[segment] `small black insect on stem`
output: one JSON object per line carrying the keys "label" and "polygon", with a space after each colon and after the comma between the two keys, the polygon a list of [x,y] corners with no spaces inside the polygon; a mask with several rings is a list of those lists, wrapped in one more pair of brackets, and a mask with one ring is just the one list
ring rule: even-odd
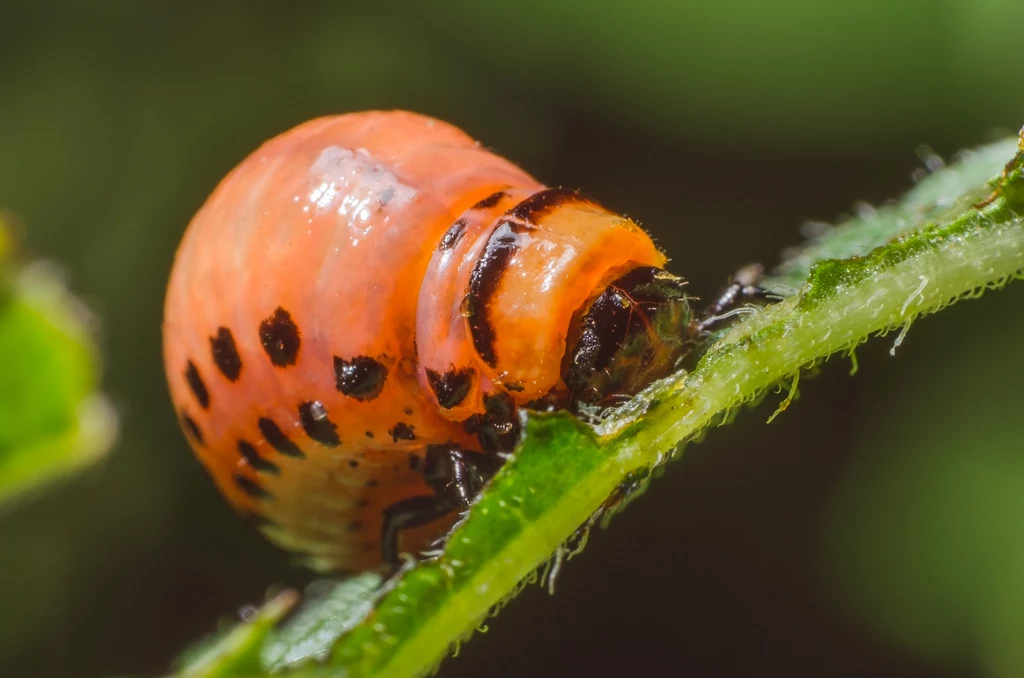
{"label": "small black insect on stem", "polygon": [[727,326],[732,318],[743,312],[743,308],[748,305],[765,306],[771,301],[768,291],[760,285],[763,275],[763,266],[759,264],[750,264],[738,270],[733,276],[728,286],[724,289],[710,306],[704,310],[697,323],[697,332],[699,336],[707,336]]}

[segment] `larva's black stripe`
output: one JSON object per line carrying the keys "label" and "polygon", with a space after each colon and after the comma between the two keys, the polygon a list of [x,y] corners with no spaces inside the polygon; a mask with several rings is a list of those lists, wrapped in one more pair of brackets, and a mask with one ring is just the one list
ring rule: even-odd
{"label": "larva's black stripe", "polygon": [[333,359],[336,387],[343,394],[361,401],[369,401],[379,396],[385,385],[388,373],[387,367],[378,361],[367,356],[355,356],[349,361],[334,355]]}
{"label": "larva's black stripe", "polygon": [[460,404],[466,397],[472,384],[472,380],[475,375],[475,370],[471,368],[465,368],[457,370],[454,368],[442,373],[427,368],[426,375],[430,386],[440,406],[445,409],[450,409]]}
{"label": "larva's black stripe", "polygon": [[200,429],[194,419],[183,409],[180,411],[180,420],[184,429],[194,442],[201,445],[205,443]]}
{"label": "larva's black stripe", "polygon": [[268,473],[275,475],[279,475],[280,469],[276,464],[260,457],[254,446],[246,440],[238,440],[237,445],[239,452],[247,461],[252,468],[259,472]]}
{"label": "larva's black stripe", "polygon": [[530,231],[545,215],[562,206],[573,203],[593,203],[576,191],[562,188],[550,188],[538,192],[520,202],[507,213],[510,218],[500,222],[490,236],[483,252],[474,267],[463,307],[467,314],[474,347],[482,359],[491,367],[496,366],[497,358],[495,351],[496,334],[490,319],[489,305],[491,299],[496,292],[505,271],[519,248],[517,235]]}
{"label": "larva's black stripe", "polygon": [[421,458],[418,454],[412,453],[409,456],[409,469],[415,471],[419,469],[421,462]]}
{"label": "larva's black stripe", "polygon": [[471,209],[489,209],[494,207],[505,197],[506,193],[503,191],[498,191],[476,203]]}
{"label": "larva's black stripe", "polygon": [[509,211],[510,216],[528,223],[537,224],[543,216],[566,204],[579,203],[594,203],[576,191],[559,187],[539,191],[522,201]]}
{"label": "larva's black stripe", "polygon": [[234,480],[237,486],[244,492],[254,499],[272,499],[273,495],[267,491],[257,482],[240,473],[235,473]]}
{"label": "larva's black stripe", "polygon": [[518,235],[533,229],[530,226],[506,220],[498,224],[490,236],[483,252],[477,261],[471,274],[467,294],[463,303],[463,307],[468,317],[468,321],[475,350],[486,363],[492,367],[496,365],[495,343],[496,335],[490,319],[489,305],[509,264],[519,248]]}
{"label": "larva's black stripe", "polygon": [[453,223],[446,231],[440,240],[438,246],[438,250],[443,252],[452,250],[462,238],[468,223],[465,218],[460,218]]}
{"label": "larva's black stripe", "polygon": [[278,367],[286,367],[295,364],[301,344],[300,334],[298,328],[287,311],[279,306],[271,316],[262,321],[259,327],[259,335],[261,343],[271,360],[272,364]]}
{"label": "larva's black stripe", "polygon": [[394,442],[398,442],[398,440],[406,440],[411,441],[417,439],[413,431],[413,427],[406,423],[402,422],[398,422],[394,427],[388,430],[388,434],[392,436]]}
{"label": "larva's black stripe", "polygon": [[242,368],[242,364],[233,335],[227,327],[219,327],[216,336],[210,338],[211,350],[213,361],[223,375],[233,382],[238,379]]}
{"label": "larva's black stripe", "polygon": [[208,409],[210,404],[210,397],[209,392],[198,371],[194,363],[190,360],[186,364],[185,376],[188,384],[200,405],[204,409]]}
{"label": "larva's black stripe", "polygon": [[280,429],[274,421],[265,417],[261,417],[257,422],[259,430],[266,441],[279,453],[283,455],[299,459],[304,459],[306,455],[302,451],[299,446],[289,439],[285,433]]}
{"label": "larva's black stripe", "polygon": [[318,401],[307,401],[299,405],[300,420],[306,433],[312,439],[326,446],[333,447],[340,445],[341,441],[338,436],[336,425],[328,419],[327,412],[322,403]]}

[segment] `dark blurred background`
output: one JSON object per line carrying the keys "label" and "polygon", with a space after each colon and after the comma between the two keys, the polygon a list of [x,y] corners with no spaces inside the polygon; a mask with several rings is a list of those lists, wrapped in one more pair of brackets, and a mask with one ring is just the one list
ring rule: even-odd
{"label": "dark blurred background", "polygon": [[[719,3],[588,0],[494,2],[172,2],[0,1],[0,204],[24,221],[29,250],[64,265],[73,286],[102,318],[106,382],[123,418],[123,437],[105,464],[0,520],[0,676],[96,676],[160,674],[180,649],[279,583],[301,586],[311,578],[235,519],[186,447],[165,391],[159,343],[163,293],[175,246],[189,218],[222,175],[266,138],[313,116],[376,107],[405,107],[447,119],[549,183],[577,187],[645,224],[701,296],[710,296],[736,266],[756,259],[773,265],[806,220],[834,220],[860,200],[881,202],[909,188],[922,142],[944,156],[1013,132],[1024,123],[1024,91],[1018,71],[1024,5],[1017,0],[865,0],[849,4],[800,0],[739,0]],[[891,335],[861,348],[858,376],[838,357],[815,379],[801,381],[802,399],[769,427],[765,423],[780,395],[706,437],[562,571],[554,598],[532,586],[442,668],[440,676],[589,675],[1007,677],[1024,675],[1024,461],[1019,428],[1023,288],[1012,287],[916,323],[894,358]]]}

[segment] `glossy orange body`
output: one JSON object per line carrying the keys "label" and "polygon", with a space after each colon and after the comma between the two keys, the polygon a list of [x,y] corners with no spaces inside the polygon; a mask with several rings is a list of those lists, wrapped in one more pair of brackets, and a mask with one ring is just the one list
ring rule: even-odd
{"label": "glossy orange body", "polygon": [[[484,395],[503,391],[519,406],[564,388],[561,371],[572,320],[609,281],[633,265],[662,266],[665,258],[636,224],[574,194],[553,192],[447,123],[405,112],[368,112],[311,120],[265,143],[225,178],[191,221],[177,253],[166,299],[164,326],[165,365],[172,398],[194,451],[232,506],[255,519],[272,542],[305,555],[316,569],[362,570],[379,564],[382,510],[401,499],[430,492],[421,473],[426,445],[451,442],[476,450],[479,443],[461,423],[484,410]],[[415,553],[446,532],[455,515],[402,532],[401,549]]]}

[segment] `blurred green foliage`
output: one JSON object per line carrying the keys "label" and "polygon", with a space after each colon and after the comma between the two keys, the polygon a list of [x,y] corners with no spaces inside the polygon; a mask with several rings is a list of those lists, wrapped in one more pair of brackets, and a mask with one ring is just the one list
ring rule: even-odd
{"label": "blurred green foliage", "polygon": [[0,356],[4,356],[0,377],[0,509],[9,509],[11,501],[18,499],[48,483],[89,465],[109,450],[116,434],[116,417],[109,403],[96,391],[98,362],[83,310],[63,286],[54,271],[39,263],[23,268],[11,258],[13,237],[7,224],[0,219]]}
{"label": "blurred green foliage", "polygon": [[[708,298],[735,267],[753,259],[773,264],[776,252],[801,240],[796,226],[808,219],[831,221],[855,200],[882,201],[905,190],[921,142],[946,155],[1016,130],[1024,107],[1024,89],[1015,85],[1016,50],[1024,6],[1015,0],[868,0],[858,3],[744,0],[727,3],[639,2],[463,3],[243,2],[169,4],[14,0],[0,6],[0,204],[28,224],[26,239],[34,253],[60,262],[104,327],[105,380],[125,421],[121,441],[104,470],[19,507],[0,524],[0,676],[79,676],[161,673],[178,650],[278,581],[302,587],[308,576],[238,523],[187,451],[165,392],[159,343],[163,288],[176,244],[188,219],[222,175],[263,139],[316,114],[377,107],[406,107],[449,119],[548,182],[575,186],[644,222],[700,296]],[[882,342],[861,351],[858,377],[831,363],[815,381],[800,384],[804,397],[768,428],[756,414],[712,434],[678,463],[562,573],[556,599],[530,588],[442,671],[442,675],[657,672],[685,663],[696,675],[891,676],[1009,675],[1023,624],[1012,601],[1024,490],[1012,472],[1018,390],[1012,319],[1020,315],[1021,292],[1011,289],[916,324],[893,360]]]}

